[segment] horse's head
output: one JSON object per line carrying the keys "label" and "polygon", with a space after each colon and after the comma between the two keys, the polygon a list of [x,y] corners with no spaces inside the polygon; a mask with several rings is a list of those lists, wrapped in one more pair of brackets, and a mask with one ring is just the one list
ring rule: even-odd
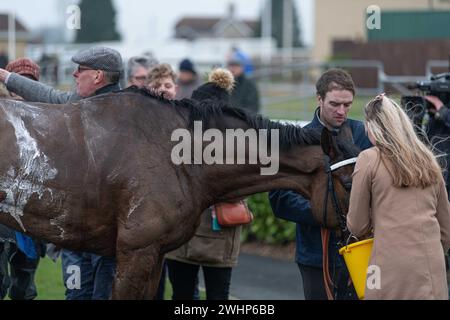
{"label": "horse's head", "polygon": [[311,203],[313,216],[322,226],[339,230],[346,229],[346,215],[348,211],[353,169],[356,158],[360,150],[353,143],[351,131],[350,127],[344,126],[338,131],[332,132],[325,128],[322,132],[321,139],[321,145],[323,152],[323,164],[319,168],[312,187]]}

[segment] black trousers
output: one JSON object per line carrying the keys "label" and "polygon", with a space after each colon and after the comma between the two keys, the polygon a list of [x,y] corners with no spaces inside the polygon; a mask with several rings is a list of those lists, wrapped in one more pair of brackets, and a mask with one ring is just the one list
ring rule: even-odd
{"label": "black trousers", "polygon": [[[304,294],[306,300],[326,300],[328,299],[326,294],[323,276],[323,268],[309,266],[298,263],[297,264],[300,270],[303,282]],[[348,284],[349,275],[347,269],[345,268],[336,268],[334,272],[330,271],[330,275],[335,283],[334,295],[337,300],[352,300],[357,299],[357,296],[353,286]]]}
{"label": "black trousers", "polygon": [[165,260],[166,259],[164,259],[162,267],[162,270],[160,279],[157,291],[154,300],[164,300],[165,289],[165,285],[167,270],[167,264]]}
{"label": "black trousers", "polygon": [[[9,292],[9,297],[13,300],[31,300],[37,297],[37,292],[34,279],[36,270],[40,259],[29,259],[22,251],[18,250],[15,244],[7,242],[0,242],[0,299],[4,299]],[[9,266],[9,273],[8,270],[8,264]]]}
{"label": "black trousers", "polygon": [[[200,265],[189,264],[169,259],[166,259],[168,270],[169,278],[171,282],[173,290],[172,300],[194,300],[198,276]],[[206,300],[228,300],[229,296],[229,291],[231,279],[232,269],[231,267],[210,267],[202,266],[206,290]]]}

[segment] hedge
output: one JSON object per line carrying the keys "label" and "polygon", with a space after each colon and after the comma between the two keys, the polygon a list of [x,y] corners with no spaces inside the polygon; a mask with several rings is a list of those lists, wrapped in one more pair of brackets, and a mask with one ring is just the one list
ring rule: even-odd
{"label": "hedge", "polygon": [[254,215],[254,219],[252,223],[243,228],[242,237],[242,241],[259,241],[270,244],[285,244],[292,241],[295,241],[295,223],[277,218],[273,213],[268,198],[268,193],[260,193],[250,196],[248,199],[248,205]]}

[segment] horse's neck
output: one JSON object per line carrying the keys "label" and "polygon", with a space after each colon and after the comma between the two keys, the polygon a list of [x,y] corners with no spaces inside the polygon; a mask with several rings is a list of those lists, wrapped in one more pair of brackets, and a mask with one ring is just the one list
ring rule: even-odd
{"label": "horse's neck", "polygon": [[261,169],[268,166],[243,164],[239,165],[224,165],[206,166],[206,189],[213,201],[225,201],[244,197],[253,194],[278,189],[292,189],[309,198],[311,191],[311,185],[316,169],[322,164],[322,152],[319,146],[295,146],[288,151],[280,151],[278,171],[274,174],[268,175],[261,174]]}

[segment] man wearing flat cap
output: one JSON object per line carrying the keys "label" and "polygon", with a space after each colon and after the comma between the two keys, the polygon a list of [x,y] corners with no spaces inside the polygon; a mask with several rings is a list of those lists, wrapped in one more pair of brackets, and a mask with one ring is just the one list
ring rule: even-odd
{"label": "man wearing flat cap", "polygon": [[[114,91],[120,90],[119,82],[123,68],[121,54],[113,49],[105,47],[93,47],[79,52],[72,57],[72,61],[78,65],[73,74],[76,84],[76,92],[64,92],[32,80],[16,73],[0,69],[0,81],[5,83],[8,90],[20,96],[27,101],[60,104],[77,101],[89,97]],[[66,300],[104,300],[110,298],[112,291],[112,285],[115,274],[116,266],[115,257],[106,257],[89,253],[79,252],[63,249],[61,253]],[[78,271],[78,286],[76,279]]]}
{"label": "man wearing flat cap", "polygon": [[79,52],[72,57],[72,61],[78,65],[73,74],[76,84],[76,92],[65,92],[57,90],[44,84],[33,81],[16,73],[9,72],[0,68],[0,81],[5,83],[8,90],[22,97],[27,101],[61,104],[74,101],[104,93],[120,90],[119,82],[123,69],[122,58],[119,52],[113,49],[105,47],[93,47]]}

